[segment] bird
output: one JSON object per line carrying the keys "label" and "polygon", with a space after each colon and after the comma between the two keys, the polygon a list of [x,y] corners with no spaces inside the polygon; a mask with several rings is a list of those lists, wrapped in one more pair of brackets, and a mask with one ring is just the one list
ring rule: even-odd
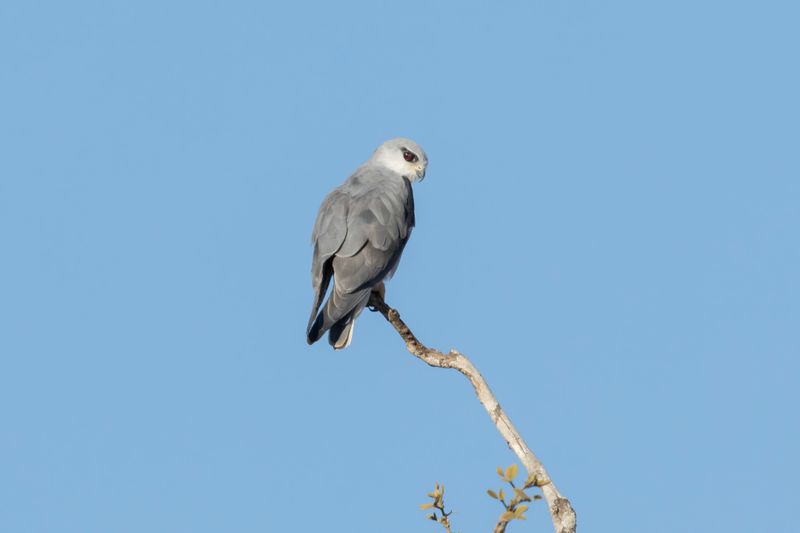
{"label": "bird", "polygon": [[[336,350],[344,349],[352,342],[354,322],[368,303],[372,290],[384,294],[384,282],[389,280],[396,270],[415,223],[412,183],[421,182],[425,177],[428,161],[427,155],[418,144],[407,138],[395,138],[382,143],[366,162],[359,167],[342,184],[327,195],[320,206],[312,232],[313,252],[311,274],[314,297],[306,333],[308,345],[315,344],[327,331],[330,345]],[[324,305],[322,301],[326,296],[331,279],[334,285]]]}

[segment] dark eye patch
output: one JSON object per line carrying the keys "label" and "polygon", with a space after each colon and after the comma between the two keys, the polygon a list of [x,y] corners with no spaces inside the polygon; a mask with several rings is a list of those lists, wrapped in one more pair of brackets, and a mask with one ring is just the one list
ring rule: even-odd
{"label": "dark eye patch", "polygon": [[410,162],[416,162],[419,160],[418,159],[417,155],[405,148],[402,148],[403,154],[405,161]]}

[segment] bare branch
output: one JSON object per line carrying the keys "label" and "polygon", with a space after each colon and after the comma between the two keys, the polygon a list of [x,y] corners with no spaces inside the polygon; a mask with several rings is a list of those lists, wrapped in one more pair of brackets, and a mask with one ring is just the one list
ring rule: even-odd
{"label": "bare branch", "polygon": [[507,521],[501,521],[503,520],[499,521],[498,522],[493,530],[493,533],[505,533],[506,529],[507,526],[509,522]]}
{"label": "bare branch", "polygon": [[[373,292],[368,305],[374,310],[380,312],[399,334],[405,343],[409,352],[432,367],[455,369],[469,379],[479,400],[484,407],[500,433],[525,467],[529,475],[535,476],[536,485],[540,487],[548,507],[555,533],[576,533],[576,515],[568,499],[561,495],[547,473],[543,465],[525,443],[499,404],[483,378],[466,356],[452,349],[448,354],[427,347],[418,340],[405,323],[401,320],[398,312],[387,305],[380,294]],[[498,524],[494,531],[504,531],[506,523]]]}

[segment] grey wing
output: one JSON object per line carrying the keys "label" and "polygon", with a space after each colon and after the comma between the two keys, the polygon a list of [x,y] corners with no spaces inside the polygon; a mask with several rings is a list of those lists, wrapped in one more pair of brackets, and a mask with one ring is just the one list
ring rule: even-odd
{"label": "grey wing", "polygon": [[347,194],[336,189],[325,198],[320,207],[312,234],[312,243],[314,247],[312,262],[312,287],[314,291],[314,300],[309,321],[308,328],[312,325],[328,287],[333,272],[331,263],[334,255],[339,249],[344,241],[347,233],[347,216],[350,198]]}
{"label": "grey wing", "polygon": [[390,180],[381,181],[365,193],[352,200],[348,217],[346,236],[333,261],[335,282],[335,286],[346,292],[352,292],[376,285],[394,270],[414,225],[414,215],[413,194],[410,182],[404,178],[402,182],[397,180]]}

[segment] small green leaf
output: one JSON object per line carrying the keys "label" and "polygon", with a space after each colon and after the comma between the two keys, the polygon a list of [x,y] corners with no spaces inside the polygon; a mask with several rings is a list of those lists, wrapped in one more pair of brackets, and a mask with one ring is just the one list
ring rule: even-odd
{"label": "small green leaf", "polygon": [[432,503],[426,503],[420,505],[421,510],[424,510],[432,508],[434,504]]}
{"label": "small green leaf", "polygon": [[495,499],[498,499],[498,496],[493,490],[489,489],[488,491],[487,489],[487,493],[491,498]]}
{"label": "small green leaf", "polygon": [[501,488],[499,491],[499,500],[503,501],[504,499],[505,501],[504,492],[502,488]]}
{"label": "small green leaf", "polygon": [[513,481],[513,480],[516,476],[518,472],[518,467],[515,463],[507,468],[505,475],[505,477],[507,481]]}
{"label": "small green leaf", "polygon": [[520,505],[514,510],[515,514],[521,514],[525,512],[529,507],[526,505]]}
{"label": "small green leaf", "polygon": [[505,475],[503,470],[501,467],[497,467],[496,471],[501,478],[505,478]]}

